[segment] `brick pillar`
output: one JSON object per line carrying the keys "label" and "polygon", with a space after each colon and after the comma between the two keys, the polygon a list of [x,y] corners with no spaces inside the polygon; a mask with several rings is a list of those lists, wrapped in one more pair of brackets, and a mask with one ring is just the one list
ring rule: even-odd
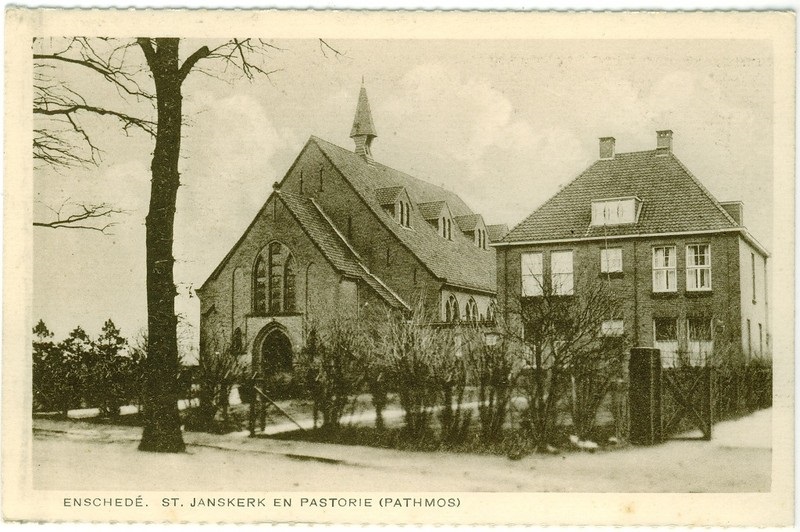
{"label": "brick pillar", "polygon": [[629,399],[630,421],[629,438],[631,443],[642,445],[652,445],[662,441],[661,398],[661,369],[660,350],[652,348],[631,348],[629,364]]}

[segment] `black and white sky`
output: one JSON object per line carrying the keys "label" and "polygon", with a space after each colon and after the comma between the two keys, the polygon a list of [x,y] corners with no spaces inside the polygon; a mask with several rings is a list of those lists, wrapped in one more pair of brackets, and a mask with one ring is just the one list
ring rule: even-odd
{"label": "black and white sky", "polygon": [[[746,226],[763,245],[772,249],[773,153],[773,57],[770,42],[754,40],[333,40],[329,42],[344,55],[323,54],[317,40],[270,41],[283,51],[270,52],[268,63],[278,72],[251,82],[191,74],[184,85],[184,126],[175,237],[176,273],[180,294],[177,305],[193,337],[199,321],[199,306],[193,288],[199,287],[245,229],[312,134],[350,149],[349,132],[363,75],[378,133],[372,154],[380,162],[454,190],[489,223],[516,224],[597,158],[597,137],[614,135],[618,152],[653,149],[656,129],[674,130],[674,152],[719,200],[743,200]],[[65,199],[111,203],[126,211],[110,237],[90,232],[34,230],[34,320],[41,318],[61,337],[77,324],[95,333],[109,316],[130,336],[146,325],[144,250],[144,217],[148,206],[151,139],[137,132],[126,137],[113,122],[93,124],[104,158],[99,166],[58,172],[39,167],[34,172],[34,214],[46,215],[43,205],[57,205]],[[199,40],[181,43],[187,53],[204,42]]]}

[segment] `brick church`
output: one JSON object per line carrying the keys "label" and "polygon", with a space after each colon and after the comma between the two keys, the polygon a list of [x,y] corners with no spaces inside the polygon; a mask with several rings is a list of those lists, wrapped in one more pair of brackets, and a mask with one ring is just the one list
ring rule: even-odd
{"label": "brick church", "polygon": [[197,292],[201,302],[201,350],[231,347],[234,352],[251,355],[254,367],[271,367],[279,371],[291,369],[293,354],[302,347],[309,322],[343,314],[356,317],[379,316],[391,310],[410,312],[415,305],[422,305],[431,322],[480,321],[492,319],[496,289],[496,258],[491,243],[502,239],[508,229],[503,225],[487,225],[481,215],[472,211],[457,194],[379,163],[373,155],[373,143],[377,135],[365,88],[361,88],[350,136],[355,144],[348,150],[312,135],[244,233]]}

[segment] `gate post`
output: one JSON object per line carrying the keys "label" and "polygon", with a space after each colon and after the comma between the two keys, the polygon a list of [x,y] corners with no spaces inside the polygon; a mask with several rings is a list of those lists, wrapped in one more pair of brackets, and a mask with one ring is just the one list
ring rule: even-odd
{"label": "gate post", "polygon": [[642,445],[653,445],[662,441],[661,397],[661,367],[660,350],[652,348],[632,348],[629,361],[629,377],[630,443]]}

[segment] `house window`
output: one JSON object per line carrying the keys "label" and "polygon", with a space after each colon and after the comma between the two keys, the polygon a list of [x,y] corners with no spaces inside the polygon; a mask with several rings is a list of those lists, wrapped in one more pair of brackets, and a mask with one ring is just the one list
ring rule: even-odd
{"label": "house window", "polygon": [[592,202],[592,210],[591,225],[595,226],[614,225],[628,224],[635,223],[637,218],[640,202],[637,198],[615,198],[617,199],[597,200]]}
{"label": "house window", "polygon": [[556,295],[572,295],[574,290],[573,263],[573,251],[558,251],[551,253],[551,273],[552,293]]}
{"label": "house window", "polygon": [[755,262],[755,258],[754,253],[751,253],[751,268],[752,290],[752,303],[757,303],[756,292],[756,285]]}
{"label": "house window", "polygon": [[445,321],[447,322],[454,323],[458,321],[460,317],[458,303],[458,302],[454,295],[450,295],[446,303],[445,308]]}
{"label": "house window", "polygon": [[653,275],[653,292],[674,292],[677,290],[676,281],[676,253],[675,246],[653,247],[653,257],[652,261]]}
{"label": "house window", "polygon": [[662,367],[674,367],[678,359],[678,346],[677,319],[673,318],[656,318],[654,321],[654,347],[660,350],[662,363]]}
{"label": "house window", "polygon": [[710,250],[710,245],[706,244],[699,244],[697,245],[689,245],[686,252],[687,260],[686,268],[687,282],[686,290],[693,291],[711,290],[711,273]]}
{"label": "house window", "polygon": [[262,256],[259,256],[254,269],[254,312],[257,314],[265,314],[267,309],[267,271],[266,262]]}
{"label": "house window", "polygon": [[601,328],[600,335],[606,337],[618,337],[623,335],[624,331],[624,325],[623,320],[606,320],[601,323]]}
{"label": "house window", "polygon": [[712,332],[712,320],[707,318],[691,318],[687,320],[688,336],[688,346],[689,364],[693,366],[703,365],[713,352],[714,346]]}
{"label": "house window", "polygon": [[622,272],[622,248],[605,248],[600,250],[601,268],[601,273],[613,273]]}
{"label": "house window", "polygon": [[474,299],[470,298],[466,306],[466,320],[471,323],[478,323],[479,317],[477,305]]}
{"label": "house window", "polygon": [[539,296],[543,295],[543,254],[540,252],[521,253],[521,265],[522,297]]}

